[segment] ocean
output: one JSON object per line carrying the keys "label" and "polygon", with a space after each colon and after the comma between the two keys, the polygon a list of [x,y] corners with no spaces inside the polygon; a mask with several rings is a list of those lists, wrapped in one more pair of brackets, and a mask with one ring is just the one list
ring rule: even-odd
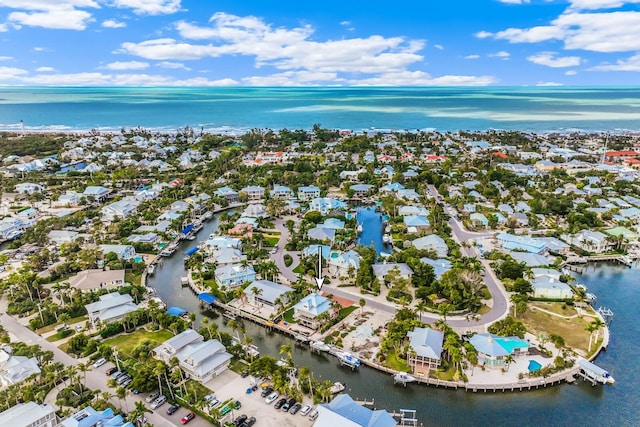
{"label": "ocean", "polygon": [[582,131],[622,133],[637,130],[640,117],[640,88],[622,87],[365,87],[115,87],[1,87],[0,92],[0,130],[21,130],[21,120],[26,130],[37,131],[53,130],[66,131],[98,130],[111,131],[140,126],[152,130],[172,131],[189,126],[209,132],[237,134],[253,128],[270,129],[310,129],[316,122],[327,128],[358,131],[415,130],[434,130],[443,131],[503,129],[537,133]]}

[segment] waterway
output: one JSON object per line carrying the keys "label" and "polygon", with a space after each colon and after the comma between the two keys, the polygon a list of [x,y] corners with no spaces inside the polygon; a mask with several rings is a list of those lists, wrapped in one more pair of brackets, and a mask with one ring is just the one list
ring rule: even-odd
{"label": "waterway", "polygon": [[[402,408],[417,409],[417,418],[427,426],[560,426],[581,424],[588,426],[640,426],[640,361],[637,354],[640,323],[637,319],[637,308],[640,304],[640,270],[614,265],[598,264],[589,266],[579,278],[598,298],[596,305],[609,307],[615,315],[611,328],[612,336],[609,349],[597,358],[596,363],[609,370],[616,379],[615,386],[592,386],[587,383],[568,384],[535,391],[508,393],[475,393],[440,389],[418,385],[394,386],[390,376],[366,367],[355,372],[339,366],[337,358],[311,353],[307,347],[298,346],[290,339],[246,321],[246,330],[263,355],[280,357],[279,350],[282,344],[292,344],[292,356],[297,366],[311,366],[315,377],[346,383],[347,391],[355,398],[375,400],[375,406],[392,411]],[[186,274],[183,263],[183,253],[215,230],[218,224],[218,216],[214,216],[199,234],[197,240],[183,242],[172,258],[166,258],[148,283],[169,306],[179,306],[197,314],[200,320],[204,314],[212,318],[227,331],[220,313],[205,311],[190,289],[180,287],[180,277]]]}
{"label": "waterway", "polygon": [[389,251],[383,242],[383,225],[382,214],[373,207],[359,207],[357,210],[357,223],[363,227],[356,242],[365,246],[373,246],[378,254]]}

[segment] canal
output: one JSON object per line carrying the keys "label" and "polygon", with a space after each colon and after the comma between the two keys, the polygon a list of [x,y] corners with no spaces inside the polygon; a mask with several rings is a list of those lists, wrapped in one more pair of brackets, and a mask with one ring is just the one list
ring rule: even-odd
{"label": "canal", "polygon": [[356,209],[358,226],[362,228],[355,243],[365,246],[373,246],[375,249],[378,255],[390,251],[390,247],[383,242],[383,219],[382,214],[373,207],[359,207]]}
{"label": "canal", "polygon": [[[282,344],[292,345],[292,357],[297,366],[310,366],[315,377],[345,383],[348,392],[355,398],[375,400],[375,407],[393,411],[401,408],[417,410],[417,418],[427,426],[459,426],[463,425],[484,426],[572,425],[579,423],[587,425],[612,426],[640,425],[640,413],[636,405],[640,400],[640,392],[636,386],[640,381],[640,365],[635,348],[640,330],[640,323],[634,320],[634,311],[640,302],[638,270],[612,266],[598,266],[587,271],[581,279],[600,300],[618,314],[612,326],[612,340],[609,350],[596,360],[611,372],[617,381],[614,387],[592,387],[584,382],[519,393],[474,393],[440,389],[418,385],[394,386],[390,375],[363,366],[355,372],[339,366],[337,359],[331,356],[315,354],[286,337],[245,321],[246,332],[264,355],[280,358],[279,351]],[[148,282],[168,306],[178,306],[197,314],[199,320],[204,316],[210,317],[224,330],[231,332],[226,326],[220,313],[204,310],[196,296],[190,289],[181,287],[179,278],[186,275],[182,256],[186,250],[195,246],[217,228],[219,215],[225,215],[224,211],[207,222],[195,241],[184,241],[173,256],[165,259]],[[376,245],[375,235],[380,236],[380,228],[373,226],[370,235],[363,232],[363,244],[369,239]],[[366,209],[365,215],[377,215],[374,209]]]}

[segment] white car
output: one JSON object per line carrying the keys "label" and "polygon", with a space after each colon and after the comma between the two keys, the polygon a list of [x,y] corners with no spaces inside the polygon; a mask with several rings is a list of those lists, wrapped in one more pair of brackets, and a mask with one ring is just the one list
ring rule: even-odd
{"label": "white car", "polygon": [[311,411],[312,407],[308,405],[305,405],[300,411],[300,415],[305,416]]}
{"label": "white car", "polygon": [[167,400],[166,396],[162,395],[155,400],[151,403],[150,408],[152,409],[156,409],[163,405]]}
{"label": "white car", "polygon": [[105,364],[108,361],[104,358],[101,358],[97,360],[92,364],[93,368],[97,368]]}
{"label": "white car", "polygon": [[147,403],[153,402],[155,400],[160,396],[160,391],[157,390],[149,394],[145,399]]}
{"label": "white car", "polygon": [[280,395],[276,392],[272,392],[265,400],[265,404],[270,404],[274,402],[279,396]]}

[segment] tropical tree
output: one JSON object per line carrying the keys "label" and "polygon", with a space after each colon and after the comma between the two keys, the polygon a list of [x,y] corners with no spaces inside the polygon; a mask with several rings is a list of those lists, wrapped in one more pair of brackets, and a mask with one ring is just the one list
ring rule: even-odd
{"label": "tropical tree", "polygon": [[588,352],[591,352],[591,348],[593,336],[593,332],[597,330],[599,328],[593,323],[589,323],[585,329],[585,330],[589,332],[590,336],[589,335]]}
{"label": "tropical tree", "polygon": [[359,305],[361,309],[361,316],[363,313],[363,311],[366,304],[366,300],[364,298],[360,298],[359,301]]}

